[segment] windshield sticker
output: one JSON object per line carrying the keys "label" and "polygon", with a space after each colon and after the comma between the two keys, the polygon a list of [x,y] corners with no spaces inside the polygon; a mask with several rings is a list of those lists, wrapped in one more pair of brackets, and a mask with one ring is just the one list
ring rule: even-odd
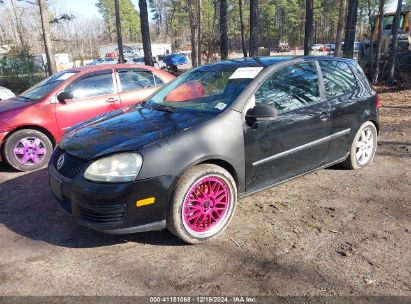
{"label": "windshield sticker", "polygon": [[57,80],[65,80],[76,74],[77,73],[64,73],[64,74],[60,76]]}
{"label": "windshield sticker", "polygon": [[217,109],[222,110],[226,108],[224,107],[228,106],[224,103],[220,102],[214,107]]}
{"label": "windshield sticker", "polygon": [[251,79],[256,77],[263,69],[263,67],[246,67],[242,68],[239,68],[231,75],[229,79]]}

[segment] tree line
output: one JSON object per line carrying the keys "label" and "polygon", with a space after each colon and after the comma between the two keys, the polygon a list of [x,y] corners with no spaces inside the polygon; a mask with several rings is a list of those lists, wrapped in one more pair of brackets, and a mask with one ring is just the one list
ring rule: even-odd
{"label": "tree line", "polygon": [[[192,53],[192,66],[197,66],[216,58],[227,59],[230,51],[240,52],[245,56],[258,56],[260,47],[274,49],[282,42],[286,42],[293,48],[303,48],[306,55],[310,54],[312,44],[317,43],[335,43],[335,56],[352,57],[355,37],[371,41],[371,61],[372,79],[376,81],[379,67],[378,59],[381,39],[376,36],[376,24],[382,27],[382,22],[376,22],[374,16],[382,13],[386,4],[396,1],[398,14],[401,10],[402,0],[213,0],[139,0],[137,9],[131,0],[96,0],[96,5],[103,18],[103,26],[97,22],[91,23],[80,22],[71,16],[54,16],[50,11],[45,0],[9,0],[13,5],[17,2],[26,2],[37,8],[40,16],[38,22],[41,33],[41,40],[47,57],[49,72],[54,72],[53,53],[56,49],[61,51],[69,46],[80,59],[95,53],[95,46],[105,42],[119,42],[119,51],[125,42],[143,42],[146,64],[152,65],[151,42],[171,42],[174,49],[190,49]],[[14,8],[15,22],[3,25],[8,19],[0,20],[0,38],[3,42],[2,31],[11,28],[16,29],[11,37],[20,37],[22,46],[28,43],[27,32],[23,30],[25,18],[17,15],[22,11]],[[399,17],[395,19],[393,28],[394,38],[397,33],[394,28],[399,21]],[[63,32],[67,37],[60,36]],[[392,62],[395,56],[390,56]],[[120,61],[124,60],[120,54]]]}
{"label": "tree line", "polygon": [[[370,41],[370,53],[371,79],[375,84],[378,79],[384,6],[393,2],[397,7],[392,29],[393,41],[389,57],[388,80],[393,82],[397,38],[400,16],[403,0],[296,0],[168,0],[149,0],[149,5],[153,14],[153,19],[157,37],[173,37],[174,48],[183,47],[188,43],[191,49],[193,67],[201,65],[204,57],[208,63],[211,56],[218,52],[222,60],[227,59],[229,50],[240,50],[244,56],[258,56],[258,46],[268,47],[272,49],[282,41],[286,41],[293,47],[304,47],[304,55],[311,55],[313,43],[335,43],[334,56],[353,57],[355,40],[357,36]],[[151,35],[147,27],[142,33],[142,37]],[[185,38],[186,28],[190,28],[189,42]],[[379,31],[376,27],[376,15],[379,15]]]}

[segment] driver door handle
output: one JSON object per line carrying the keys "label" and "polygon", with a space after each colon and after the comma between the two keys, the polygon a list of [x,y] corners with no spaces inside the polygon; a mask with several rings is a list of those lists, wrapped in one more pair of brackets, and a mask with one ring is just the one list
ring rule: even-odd
{"label": "driver door handle", "polygon": [[107,99],[106,102],[111,103],[115,103],[119,101],[119,99],[112,97],[111,97]]}

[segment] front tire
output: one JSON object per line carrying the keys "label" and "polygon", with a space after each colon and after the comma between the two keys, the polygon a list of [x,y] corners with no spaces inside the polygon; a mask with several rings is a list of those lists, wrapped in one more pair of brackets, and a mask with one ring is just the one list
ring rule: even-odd
{"label": "front tire", "polygon": [[370,121],[363,124],[359,129],[356,134],[352,143],[350,153],[347,159],[342,163],[343,167],[348,169],[355,170],[368,166],[372,162],[375,155],[377,144],[377,130],[374,124]]}
{"label": "front tire", "polygon": [[47,164],[51,156],[53,148],[51,141],[44,133],[31,129],[23,129],[13,133],[7,138],[3,148],[3,156],[7,163],[14,168],[20,171],[32,171],[40,168]]}
{"label": "front tire", "polygon": [[195,244],[207,241],[216,237],[222,233],[226,228],[231,220],[235,210],[237,199],[237,191],[236,184],[231,174],[221,167],[211,164],[203,164],[192,168],[185,173],[180,179],[177,185],[171,204],[167,222],[167,228],[175,235],[184,241],[191,244]]}

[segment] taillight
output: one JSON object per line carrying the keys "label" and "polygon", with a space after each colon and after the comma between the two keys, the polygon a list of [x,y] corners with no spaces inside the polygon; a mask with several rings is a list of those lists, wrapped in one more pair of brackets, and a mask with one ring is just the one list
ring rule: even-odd
{"label": "taillight", "polygon": [[381,107],[381,103],[378,95],[376,95],[376,107],[377,109]]}

